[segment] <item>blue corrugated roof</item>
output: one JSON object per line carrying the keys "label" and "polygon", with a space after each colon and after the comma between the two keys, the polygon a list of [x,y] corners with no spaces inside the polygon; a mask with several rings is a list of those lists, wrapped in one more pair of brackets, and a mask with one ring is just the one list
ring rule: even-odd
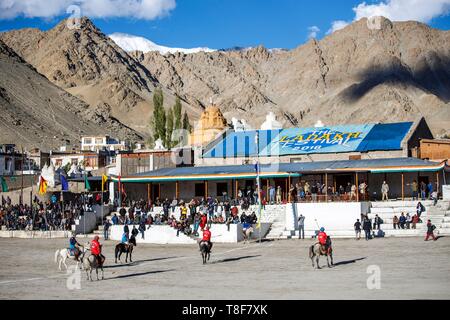
{"label": "blue corrugated roof", "polygon": [[[402,122],[400,123],[333,126],[318,128],[292,128],[277,130],[256,130],[240,132],[228,131],[223,138],[210,145],[203,153],[204,158],[220,158],[249,157],[256,156],[257,152],[261,156],[289,155],[323,153],[364,152],[382,150],[401,150],[401,144],[414,122]],[[259,137],[259,146],[254,142],[257,132]]]}
{"label": "blue corrugated roof", "polygon": [[[298,174],[350,171],[369,172],[381,172],[391,170],[394,172],[410,171],[434,171],[443,169],[436,168],[441,164],[435,162],[413,158],[392,158],[388,159],[374,159],[352,160],[330,161],[305,162],[297,163],[280,163],[260,165],[260,171],[262,175],[271,173],[275,176],[289,173]],[[178,168],[166,168],[154,171],[136,174],[131,176],[123,177],[123,179],[129,179],[138,182],[142,179],[150,181],[167,180],[167,177],[173,177],[172,181],[181,180],[202,180],[202,176],[236,175],[236,178],[244,178],[246,174],[251,175],[255,174],[255,165],[229,165],[227,166],[180,167]],[[241,177],[237,175],[245,175]],[[112,179],[117,180],[117,178]]]}

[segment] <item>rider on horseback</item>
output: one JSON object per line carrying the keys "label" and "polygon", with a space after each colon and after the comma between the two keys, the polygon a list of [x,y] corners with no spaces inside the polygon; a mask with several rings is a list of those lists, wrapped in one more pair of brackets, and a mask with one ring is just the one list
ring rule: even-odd
{"label": "rider on horseback", "polygon": [[325,230],[322,226],[318,235],[318,239],[322,249],[322,251],[326,252],[330,250],[330,241],[328,236],[325,232]]}
{"label": "rider on horseback", "polygon": [[202,239],[199,243],[199,247],[201,252],[201,245],[204,241],[205,242],[207,243],[209,248],[209,252],[211,252],[212,246],[213,245],[210,239],[211,239],[211,232],[209,226],[206,226],[204,232],[203,230],[203,235]]}
{"label": "rider on horseback", "polygon": [[103,263],[105,258],[101,253],[102,246],[99,242],[99,237],[97,236],[96,235],[91,243],[91,253],[96,257],[98,264],[98,265],[102,266]]}
{"label": "rider on horseback", "polygon": [[73,231],[72,236],[69,240],[69,250],[72,255],[74,255],[76,261],[79,261],[79,258],[81,254],[81,251],[79,247],[81,247],[81,245],[77,242],[76,237],[76,233],[74,232]]}

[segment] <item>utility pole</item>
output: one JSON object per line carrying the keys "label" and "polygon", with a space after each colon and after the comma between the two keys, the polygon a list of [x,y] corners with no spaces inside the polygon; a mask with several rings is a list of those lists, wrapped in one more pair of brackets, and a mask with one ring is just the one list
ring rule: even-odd
{"label": "utility pole", "polygon": [[259,239],[260,245],[262,242],[262,237],[261,210],[261,195],[260,178],[259,157],[259,132],[257,129],[255,136],[255,142],[257,149],[256,171],[256,176],[258,200],[258,205],[259,225]]}

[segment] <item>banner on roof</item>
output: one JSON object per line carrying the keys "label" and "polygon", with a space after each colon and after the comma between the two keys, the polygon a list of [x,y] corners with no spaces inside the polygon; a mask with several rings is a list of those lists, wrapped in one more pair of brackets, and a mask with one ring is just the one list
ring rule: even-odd
{"label": "banner on roof", "polygon": [[373,127],[372,123],[367,125],[335,126],[331,127],[315,128],[291,128],[282,130],[260,153],[262,155],[280,155],[291,154],[324,153],[352,152],[357,150],[359,145],[367,136]]}

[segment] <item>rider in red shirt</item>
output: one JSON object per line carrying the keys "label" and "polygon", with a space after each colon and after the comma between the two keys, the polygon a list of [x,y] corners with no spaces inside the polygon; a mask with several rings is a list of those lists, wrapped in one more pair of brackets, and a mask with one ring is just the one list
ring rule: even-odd
{"label": "rider in red shirt", "polygon": [[318,237],[319,243],[323,246],[325,250],[329,250],[332,249],[328,247],[328,236],[325,232],[325,229],[322,227],[319,232]]}
{"label": "rider in red shirt", "polygon": [[203,235],[202,239],[199,243],[199,247],[201,250],[201,243],[205,241],[209,246],[209,251],[211,252],[212,247],[211,236],[211,231],[210,231],[208,226],[207,225],[204,231],[203,230]]}
{"label": "rider in red shirt", "polygon": [[99,265],[103,265],[102,264],[104,260],[104,256],[101,254],[101,250],[102,246],[99,242],[99,237],[97,236],[95,236],[91,243],[91,252],[97,259]]}

